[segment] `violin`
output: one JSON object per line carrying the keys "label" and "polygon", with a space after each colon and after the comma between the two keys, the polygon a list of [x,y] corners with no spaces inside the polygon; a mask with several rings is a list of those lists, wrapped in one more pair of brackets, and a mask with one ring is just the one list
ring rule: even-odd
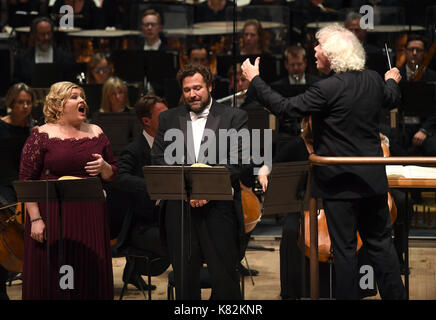
{"label": "violin", "polygon": [[240,182],[241,190],[241,197],[243,213],[245,226],[245,233],[248,233],[252,231],[260,220],[262,211],[261,204],[259,200],[252,190],[241,183]]}
{"label": "violin", "polygon": [[19,223],[17,217],[22,212],[21,209],[17,208],[17,212],[12,215],[11,216],[10,209],[17,204],[16,203],[0,208],[0,263],[6,270],[17,273],[22,272],[24,253],[24,229],[23,224]]}

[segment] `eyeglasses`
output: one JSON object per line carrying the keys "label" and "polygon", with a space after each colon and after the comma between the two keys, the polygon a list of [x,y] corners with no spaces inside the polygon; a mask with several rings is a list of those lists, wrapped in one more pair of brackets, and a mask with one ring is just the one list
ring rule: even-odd
{"label": "eyeglasses", "polygon": [[99,68],[95,68],[94,69],[93,68],[94,72],[99,73],[101,72],[106,73],[109,71],[109,67],[103,67]]}
{"label": "eyeglasses", "polygon": [[413,51],[417,50],[415,51],[418,53],[423,53],[424,51],[424,49],[418,48],[406,48],[406,51],[413,53]]}
{"label": "eyeglasses", "polygon": [[142,23],[142,27],[143,26],[146,28],[150,26],[150,27],[154,28],[158,26],[158,23]]}
{"label": "eyeglasses", "polygon": [[27,105],[31,106],[32,105],[32,101],[28,101],[18,100],[20,101],[16,101],[16,104],[21,105],[19,106]]}

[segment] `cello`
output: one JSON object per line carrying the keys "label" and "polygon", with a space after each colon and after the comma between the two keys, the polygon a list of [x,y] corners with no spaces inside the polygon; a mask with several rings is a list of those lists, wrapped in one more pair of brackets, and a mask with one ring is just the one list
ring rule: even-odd
{"label": "cello", "polygon": [[12,207],[16,206],[18,203],[13,203],[0,208],[0,263],[6,270],[17,273],[22,272],[24,253],[24,226],[19,222],[17,218],[21,213],[25,205],[21,203],[18,204],[17,211],[11,215]]}

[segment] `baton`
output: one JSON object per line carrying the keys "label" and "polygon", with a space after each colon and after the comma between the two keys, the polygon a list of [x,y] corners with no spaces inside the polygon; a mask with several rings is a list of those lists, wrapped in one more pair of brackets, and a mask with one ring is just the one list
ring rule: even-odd
{"label": "baton", "polygon": [[385,42],[385,46],[386,54],[389,66],[389,70],[392,69],[390,58],[387,45]]}

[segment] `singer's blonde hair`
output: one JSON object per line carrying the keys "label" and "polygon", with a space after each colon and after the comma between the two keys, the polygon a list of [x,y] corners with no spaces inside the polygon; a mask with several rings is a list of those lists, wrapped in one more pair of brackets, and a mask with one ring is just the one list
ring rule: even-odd
{"label": "singer's blonde hair", "polygon": [[83,88],[71,82],[64,81],[62,82],[58,82],[52,85],[49,92],[46,97],[43,109],[44,118],[46,123],[56,123],[59,119],[62,113],[63,108],[66,102],[71,95],[72,89],[80,89],[82,98],[86,100],[85,95]]}

